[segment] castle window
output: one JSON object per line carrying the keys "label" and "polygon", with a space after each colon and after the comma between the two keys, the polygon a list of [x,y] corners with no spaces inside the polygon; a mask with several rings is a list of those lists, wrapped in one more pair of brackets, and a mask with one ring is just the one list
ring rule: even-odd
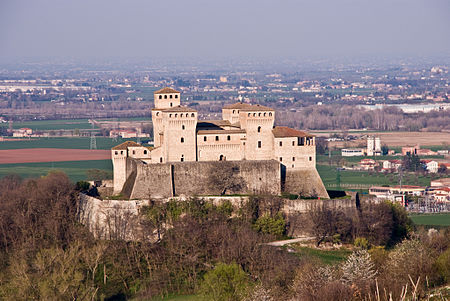
{"label": "castle window", "polygon": [[215,136],[215,141],[219,141],[219,136]]}
{"label": "castle window", "polygon": [[172,105],[174,104],[170,103],[170,107],[174,106]]}
{"label": "castle window", "polygon": [[120,151],[120,154],[123,155],[123,151]]}
{"label": "castle window", "polygon": [[132,154],[135,155],[135,150],[134,151],[133,149]]}
{"label": "castle window", "polygon": [[163,162],[163,158],[161,156],[160,158],[160,163],[162,163]]}
{"label": "castle window", "polygon": [[185,161],[184,160],[184,155],[181,155],[181,162]]}
{"label": "castle window", "polygon": [[184,137],[181,137],[181,143],[184,143]]}
{"label": "castle window", "polygon": [[305,143],[305,138],[301,137],[299,137],[298,140],[298,144],[299,146],[303,146]]}
{"label": "castle window", "polygon": [[182,130],[185,130],[185,125],[182,125]]}
{"label": "castle window", "polygon": [[272,114],[273,113],[269,112],[269,116],[272,116]]}
{"label": "castle window", "polygon": [[312,157],[310,155],[309,160],[310,161],[312,161]]}
{"label": "castle window", "polygon": [[157,111],[156,116],[159,116],[159,112],[158,113]]}
{"label": "castle window", "polygon": [[207,137],[205,135],[204,137],[204,141],[207,141]]}
{"label": "castle window", "polygon": [[261,113],[259,113],[258,115],[260,118],[261,114]]}
{"label": "castle window", "polygon": [[261,131],[261,126],[258,126],[257,132],[260,133]]}
{"label": "castle window", "polygon": [[256,113],[253,113],[253,116],[256,117]]}
{"label": "castle window", "polygon": [[280,141],[279,144],[280,147],[282,147],[282,141]]}
{"label": "castle window", "polygon": [[233,110],[232,113],[235,114],[235,110]]}
{"label": "castle window", "polygon": [[142,152],[146,155],[147,154],[147,150],[145,150]]}
{"label": "castle window", "polygon": [[178,95],[175,95],[175,98],[178,98]]}
{"label": "castle window", "polygon": [[261,148],[262,144],[262,142],[260,141],[258,141],[258,148]]}
{"label": "castle window", "polygon": [[170,95],[170,99],[174,98],[173,97],[173,95]]}
{"label": "castle window", "polygon": [[292,146],[295,146],[295,141],[292,141]]}
{"label": "castle window", "polygon": [[282,162],[283,158],[281,157],[280,156],[279,161]]}
{"label": "castle window", "polygon": [[159,95],[159,99],[162,99],[162,95]]}
{"label": "castle window", "polygon": [[172,114],[169,114],[169,118],[173,117],[172,116]]}
{"label": "castle window", "polygon": [[118,151],[115,151],[115,155],[118,155]]}
{"label": "castle window", "polygon": [[178,115],[179,114],[175,114],[174,117],[176,118]]}
{"label": "castle window", "polygon": [[164,99],[167,99],[167,95],[164,95]]}
{"label": "castle window", "polygon": [[223,155],[220,155],[219,157],[219,161],[224,161],[225,159]]}
{"label": "castle window", "polygon": [[265,113],[262,115],[266,116],[266,113]]}
{"label": "castle window", "polygon": [[251,113],[248,113],[248,117],[250,117]]}
{"label": "castle window", "polygon": [[292,157],[292,161],[295,161],[295,157]]}
{"label": "castle window", "polygon": [[228,142],[229,141],[231,140],[231,136],[229,134],[227,137]]}
{"label": "castle window", "polygon": [[191,117],[195,117],[195,114],[193,113],[192,112]]}
{"label": "castle window", "polygon": [[296,165],[292,164],[292,168],[296,167],[294,166]]}

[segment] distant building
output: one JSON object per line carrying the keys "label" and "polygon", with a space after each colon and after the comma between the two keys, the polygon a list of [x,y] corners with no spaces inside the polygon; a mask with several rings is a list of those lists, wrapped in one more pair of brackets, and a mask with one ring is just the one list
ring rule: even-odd
{"label": "distant building", "polygon": [[404,207],[405,203],[405,195],[400,193],[393,193],[392,188],[388,187],[372,186],[369,190],[369,194],[375,196],[379,201],[388,200],[393,202],[397,202],[403,205]]}
{"label": "distant building", "polygon": [[450,178],[440,178],[442,179],[432,180],[430,184],[431,187],[435,187],[450,186]]}
{"label": "distant building", "polygon": [[437,173],[439,168],[439,163],[437,161],[431,160],[421,160],[421,161],[425,166],[427,171],[431,173]]}
{"label": "distant building", "polygon": [[385,160],[387,161],[383,161],[383,168],[382,166],[383,171],[397,172],[401,167],[402,165],[402,161],[400,160]]}
{"label": "distant building", "polygon": [[344,157],[363,156],[364,156],[364,149],[356,148],[348,148],[346,149],[342,149],[341,151],[341,155]]}
{"label": "distant building", "polygon": [[367,156],[379,156],[382,154],[381,151],[381,141],[379,137],[373,137],[373,136],[367,138]]}
{"label": "distant building", "polygon": [[374,170],[377,165],[378,165],[376,161],[372,159],[362,159],[359,163],[359,169],[364,170]]}
{"label": "distant building", "polygon": [[17,130],[13,130],[13,137],[30,137],[33,133],[32,129],[28,128],[21,128]]}
{"label": "distant building", "polygon": [[403,156],[410,155],[426,156],[437,155],[438,153],[433,151],[429,149],[421,149],[419,144],[415,146],[412,146],[402,147],[402,154]]}

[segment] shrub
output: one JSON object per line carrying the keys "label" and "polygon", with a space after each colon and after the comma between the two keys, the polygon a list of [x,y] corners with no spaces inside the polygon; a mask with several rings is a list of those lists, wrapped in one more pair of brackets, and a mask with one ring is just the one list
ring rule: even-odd
{"label": "shrub", "polygon": [[286,223],[283,217],[279,212],[275,217],[270,217],[270,216],[266,214],[259,218],[258,219],[255,224],[255,229],[260,232],[267,234],[271,234],[280,237],[285,233],[286,225]]}
{"label": "shrub", "polygon": [[446,283],[450,283],[450,248],[449,248],[439,256],[436,261],[436,267],[440,275]]}
{"label": "shrub", "polygon": [[245,297],[246,294],[250,285],[249,279],[247,275],[237,263],[230,264],[218,263],[216,267],[205,274],[203,281],[200,286],[200,294],[207,300],[216,300],[221,301],[230,300],[240,300]]}
{"label": "shrub", "polygon": [[363,237],[357,237],[354,241],[354,246],[361,249],[369,249],[370,245],[367,239]]}

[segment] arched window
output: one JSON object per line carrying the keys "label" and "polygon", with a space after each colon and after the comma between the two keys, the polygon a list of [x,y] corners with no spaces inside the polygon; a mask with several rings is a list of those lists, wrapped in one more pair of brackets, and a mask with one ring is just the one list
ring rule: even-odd
{"label": "arched window", "polygon": [[207,141],[207,136],[204,136],[204,141]]}
{"label": "arched window", "polygon": [[272,114],[273,113],[269,112],[269,116],[272,116]]}
{"label": "arched window", "polygon": [[156,116],[159,116],[159,112],[158,113],[157,111]]}
{"label": "arched window", "polygon": [[185,130],[185,125],[182,125],[182,130]]}
{"label": "arched window", "polygon": [[266,116],[266,113],[265,113],[262,115]]}
{"label": "arched window", "polygon": [[164,95],[164,99],[167,99],[167,95]]}
{"label": "arched window", "polygon": [[282,147],[282,141],[280,141],[279,144],[280,147]]}
{"label": "arched window", "polygon": [[181,158],[181,162],[185,161],[184,160],[184,155],[182,153]]}
{"label": "arched window", "polygon": [[224,155],[220,155],[219,157],[219,161],[224,161],[225,159]]}
{"label": "arched window", "polygon": [[178,95],[175,95],[175,98],[178,98]]}
{"label": "arched window", "polygon": [[178,115],[179,114],[175,114],[174,117],[176,118]]}
{"label": "arched window", "polygon": [[192,112],[191,117],[195,117],[195,114],[193,113]]}
{"label": "arched window", "polygon": [[251,113],[248,113],[248,117],[250,117]]}
{"label": "arched window", "polygon": [[184,137],[181,137],[181,143],[184,143]]}
{"label": "arched window", "polygon": [[173,117],[172,116],[172,114],[169,114],[169,118]]}
{"label": "arched window", "polygon": [[159,95],[159,99],[162,99],[162,95]]}
{"label": "arched window", "polygon": [[174,98],[173,97],[173,95],[170,95],[170,99]]}
{"label": "arched window", "polygon": [[229,134],[227,137],[228,142],[229,141],[231,140],[231,136]]}
{"label": "arched window", "polygon": [[147,150],[145,150],[142,152],[146,155],[147,154]]}
{"label": "arched window", "polygon": [[161,156],[160,158],[160,163],[162,163],[163,162],[163,158]]}
{"label": "arched window", "polygon": [[235,114],[235,110],[233,110],[232,113]]}
{"label": "arched window", "polygon": [[261,113],[258,113],[259,118],[261,115]]}
{"label": "arched window", "polygon": [[261,131],[261,126],[258,126],[257,132],[260,133]]}
{"label": "arched window", "polygon": [[253,116],[256,117],[256,113],[253,113]]}
{"label": "arched window", "polygon": [[219,141],[219,136],[215,136],[215,140],[218,141]]}
{"label": "arched window", "polygon": [[115,151],[115,155],[118,155],[118,151]]}
{"label": "arched window", "polygon": [[170,107],[174,106],[172,105],[174,104],[170,103]]}

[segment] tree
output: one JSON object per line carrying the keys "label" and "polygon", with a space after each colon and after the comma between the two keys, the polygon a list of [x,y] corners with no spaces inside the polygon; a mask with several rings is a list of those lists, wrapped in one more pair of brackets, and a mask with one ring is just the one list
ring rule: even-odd
{"label": "tree", "polygon": [[88,180],[93,181],[99,181],[103,180],[112,179],[112,173],[105,170],[95,169],[88,169],[86,172],[87,178]]}
{"label": "tree", "polygon": [[212,167],[210,171],[209,184],[215,188],[220,192],[220,195],[224,195],[228,192],[232,192],[236,193],[241,191],[246,185],[245,181],[242,176],[240,176],[239,172],[239,167],[234,165],[227,162],[223,162],[223,167],[222,165],[220,169],[216,167]]}
{"label": "tree", "polygon": [[409,154],[408,152],[408,154],[404,156],[402,162],[403,160],[402,165],[405,170],[414,172],[419,171],[421,171],[426,170],[420,161],[420,157],[415,154]]}
{"label": "tree", "polygon": [[341,279],[343,283],[347,284],[351,284],[363,282],[370,281],[374,279],[377,273],[374,264],[371,259],[370,255],[367,250],[363,249],[362,250],[358,250],[352,253],[341,267],[343,274]]}
{"label": "tree", "polygon": [[206,273],[200,287],[200,292],[207,300],[222,301],[226,301],[241,300],[247,293],[250,283],[249,279],[247,275],[238,264],[234,263],[230,264],[218,263],[214,269]]}
{"label": "tree", "polygon": [[271,217],[270,215],[266,214],[258,218],[255,224],[255,229],[260,232],[277,236],[278,237],[282,237],[285,232],[286,228],[286,223],[281,213],[277,213],[275,217]]}

